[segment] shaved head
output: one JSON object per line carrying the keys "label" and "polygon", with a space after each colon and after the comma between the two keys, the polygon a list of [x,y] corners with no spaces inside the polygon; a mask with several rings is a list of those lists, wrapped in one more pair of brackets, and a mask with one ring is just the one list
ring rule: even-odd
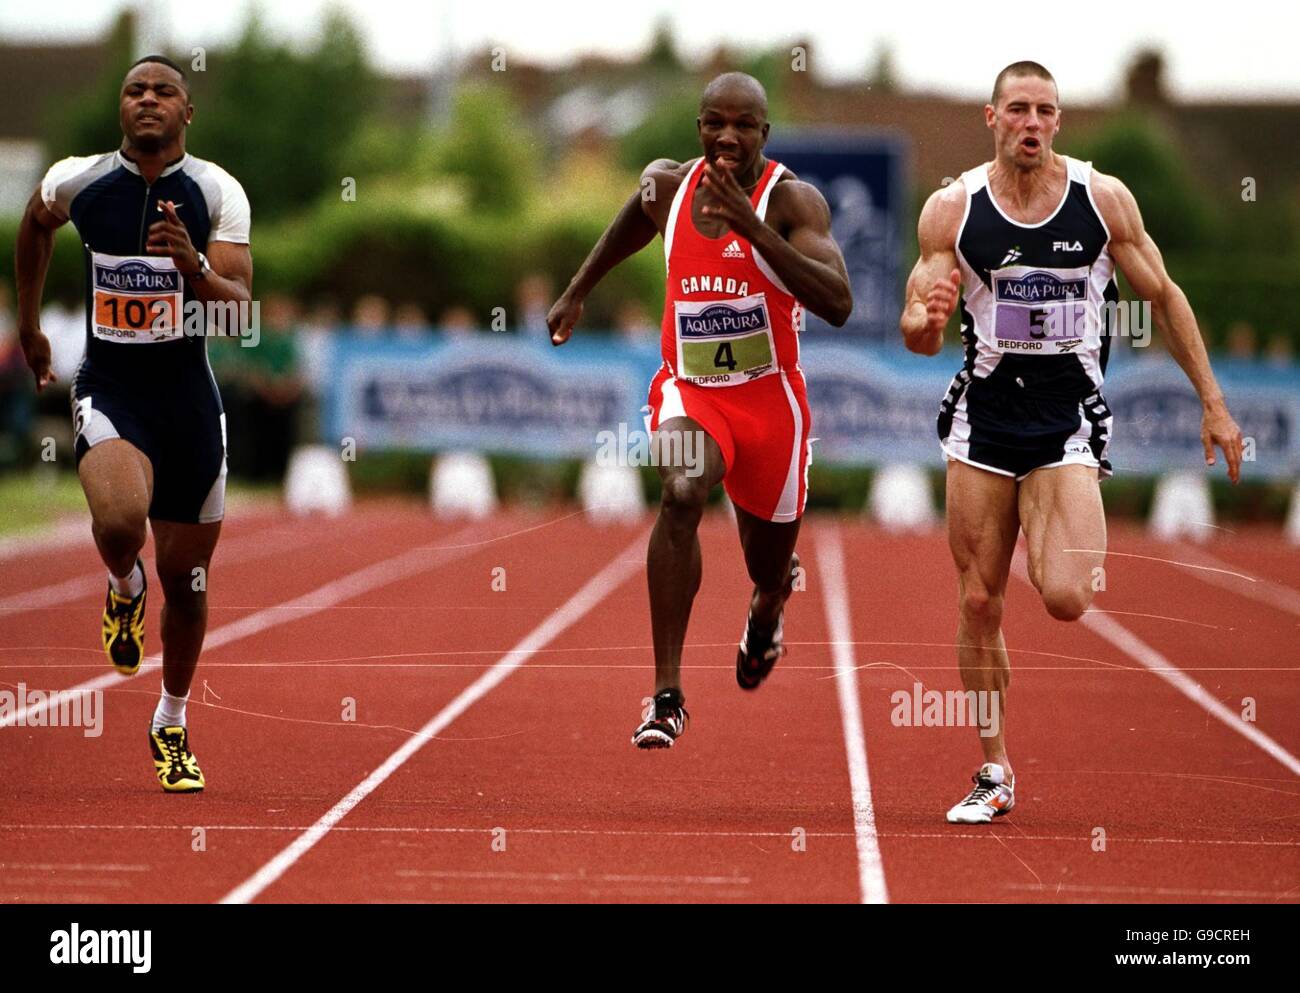
{"label": "shaved head", "polygon": [[749,104],[752,110],[761,120],[766,121],[768,109],[766,92],[761,83],[750,75],[739,72],[728,72],[715,77],[706,87],[701,98],[700,109],[721,103],[738,104]]}
{"label": "shaved head", "polygon": [[1056,81],[1050,72],[1043,66],[1036,62],[1027,60],[1014,63],[1001,70],[996,77],[990,103],[996,107],[1001,97],[1006,80],[1013,77],[1031,77],[1046,80],[1056,87]]}

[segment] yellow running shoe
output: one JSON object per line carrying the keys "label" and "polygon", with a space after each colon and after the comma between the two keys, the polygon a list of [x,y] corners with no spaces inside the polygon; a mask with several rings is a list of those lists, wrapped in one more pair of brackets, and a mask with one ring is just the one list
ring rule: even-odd
{"label": "yellow running shoe", "polygon": [[[138,671],[144,656],[144,620],[148,578],[138,597],[130,598],[116,593],[110,581],[102,621],[102,643],[110,662],[117,671],[124,675],[133,675]],[[144,575],[143,563],[138,560],[137,564]]]}
{"label": "yellow running shoe", "polygon": [[195,792],[204,790],[205,782],[203,775],[189,746],[186,727],[181,726],[169,726],[150,730],[150,742],[157,775],[164,792]]}

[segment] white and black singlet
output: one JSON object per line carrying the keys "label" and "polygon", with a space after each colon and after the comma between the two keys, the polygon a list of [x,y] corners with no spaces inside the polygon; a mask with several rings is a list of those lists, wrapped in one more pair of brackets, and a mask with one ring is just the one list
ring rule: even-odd
{"label": "white and black singlet", "polygon": [[1091,164],[1063,156],[1069,171],[1064,194],[1051,216],[1035,225],[1015,221],[1001,210],[990,190],[986,164],[962,174],[967,204],[956,245],[963,290],[959,309],[965,360],[941,404],[937,427],[945,455],[1020,480],[1036,469],[1067,464],[1095,466],[1103,478],[1111,473],[1107,452],[1113,418],[1101,392],[1109,352],[1111,324],[1118,296],[1108,231],[1090,190]]}

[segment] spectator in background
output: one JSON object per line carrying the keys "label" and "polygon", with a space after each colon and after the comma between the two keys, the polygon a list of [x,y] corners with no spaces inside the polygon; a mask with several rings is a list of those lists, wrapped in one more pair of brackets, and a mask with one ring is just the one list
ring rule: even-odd
{"label": "spectator in background", "polygon": [[400,305],[397,309],[394,316],[394,324],[397,336],[402,339],[409,340],[425,340],[433,332],[433,328],[419,304],[409,301]]}
{"label": "spectator in background", "polygon": [[261,339],[256,347],[241,350],[248,352],[247,378],[251,449],[250,476],[257,481],[278,482],[283,478],[289,457],[298,437],[298,417],[303,395],[303,382],[299,370],[296,330],[300,320],[300,311],[296,300],[282,294],[267,297],[263,310]]}
{"label": "spectator in background", "polygon": [[258,482],[280,482],[298,435],[298,419],[303,397],[303,381],[299,372],[298,347],[295,332],[301,318],[297,301],[280,293],[266,296],[260,307],[260,336],[256,346],[244,348],[240,340],[216,339],[209,343],[209,359],[221,387],[226,417],[228,463],[232,474]]}
{"label": "spectator in background", "polygon": [[1258,347],[1258,340],[1256,332],[1252,325],[1245,321],[1236,321],[1228,330],[1226,342],[1226,352],[1229,358],[1249,361],[1256,358]]}
{"label": "spectator in background", "polygon": [[8,468],[20,463],[28,445],[36,394],[31,388],[31,376],[17,334],[13,303],[12,291],[8,282],[0,279],[0,468]]}
{"label": "spectator in background", "polygon": [[341,314],[337,303],[331,299],[324,299],[317,302],[307,316],[300,323],[297,330],[298,368],[304,387],[312,397],[319,398],[328,384],[328,364],[330,344],[341,326]]}
{"label": "spectator in background", "polygon": [[469,338],[477,329],[478,323],[473,314],[467,307],[460,305],[452,305],[444,310],[440,316],[437,330],[449,340]]}
{"label": "spectator in background", "polygon": [[1271,366],[1282,368],[1290,368],[1294,360],[1294,351],[1291,339],[1285,335],[1278,333],[1270,337],[1264,356],[1265,361]]}
{"label": "spectator in background", "polygon": [[628,300],[619,307],[615,320],[615,330],[626,341],[632,344],[638,344],[657,340],[659,328],[644,305],[638,301]]}
{"label": "spectator in background", "polygon": [[537,340],[543,340],[550,345],[550,333],[547,323],[547,316],[552,298],[551,285],[550,280],[544,275],[535,273],[522,278],[516,290],[516,329],[524,337]]}
{"label": "spectator in background", "polygon": [[352,315],[351,329],[353,333],[362,336],[377,336],[387,333],[391,328],[392,324],[390,303],[377,294],[368,294],[361,297],[355,302]]}
{"label": "spectator in background", "polygon": [[41,329],[50,340],[52,363],[52,368],[65,390],[68,388],[84,355],[86,336],[86,318],[84,309],[69,307],[57,302],[51,302],[41,311]]}

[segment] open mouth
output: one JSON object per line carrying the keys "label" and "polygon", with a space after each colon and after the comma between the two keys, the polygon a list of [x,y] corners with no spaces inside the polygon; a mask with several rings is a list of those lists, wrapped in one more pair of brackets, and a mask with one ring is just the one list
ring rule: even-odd
{"label": "open mouth", "polygon": [[715,164],[728,168],[734,168],[739,165],[739,160],[737,156],[729,152],[719,152],[715,154]]}
{"label": "open mouth", "polygon": [[1021,147],[1032,153],[1036,153],[1041,147],[1039,140],[1037,138],[1027,137],[1023,139],[1022,138]]}

